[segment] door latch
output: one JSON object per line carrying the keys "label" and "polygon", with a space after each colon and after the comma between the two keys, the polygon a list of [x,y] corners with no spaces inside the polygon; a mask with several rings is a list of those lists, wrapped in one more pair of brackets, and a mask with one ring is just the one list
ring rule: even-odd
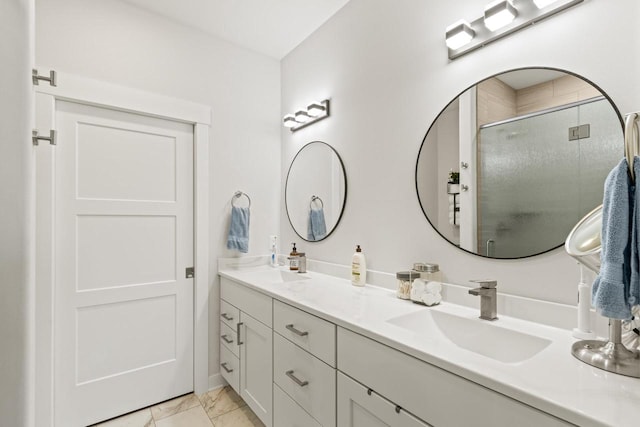
{"label": "door latch", "polygon": [[195,276],[195,274],[194,267],[187,267],[185,271],[186,278],[194,278]]}

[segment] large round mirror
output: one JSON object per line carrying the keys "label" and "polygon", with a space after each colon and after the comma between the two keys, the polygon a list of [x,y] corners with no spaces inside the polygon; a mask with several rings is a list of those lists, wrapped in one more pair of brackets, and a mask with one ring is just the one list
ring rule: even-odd
{"label": "large round mirror", "polygon": [[285,204],[289,220],[296,233],[303,239],[307,241],[318,241],[322,240],[332,233],[340,220],[344,209],[346,197],[346,176],[343,163],[337,152],[329,145],[323,142],[315,141],[306,145],[297,153],[290,166],[286,182],[285,195]]}
{"label": "large round mirror", "polygon": [[561,246],[574,225],[586,214],[602,203],[604,179],[623,156],[623,132],[621,116],[609,98],[590,82],[572,73],[550,68],[530,68],[510,71],[483,80],[460,94],[445,107],[430,127],[424,139],[417,159],[416,176],[416,189],[423,212],[433,227],[449,242],[471,253],[487,257],[509,259],[537,255]]}

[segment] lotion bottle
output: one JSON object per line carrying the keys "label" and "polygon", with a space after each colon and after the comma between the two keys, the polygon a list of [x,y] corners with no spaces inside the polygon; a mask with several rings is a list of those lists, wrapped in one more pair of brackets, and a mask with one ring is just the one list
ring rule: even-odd
{"label": "lotion bottle", "polygon": [[352,268],[351,277],[352,285],[357,286],[364,286],[366,283],[366,260],[364,254],[358,244],[356,250],[352,258]]}

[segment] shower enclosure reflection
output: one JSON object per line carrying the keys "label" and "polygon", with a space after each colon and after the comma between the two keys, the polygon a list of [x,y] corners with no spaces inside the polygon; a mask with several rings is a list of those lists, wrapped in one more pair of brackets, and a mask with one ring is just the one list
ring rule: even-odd
{"label": "shower enclosure reflection", "polygon": [[[622,128],[618,112],[604,95],[589,83],[573,75],[555,70],[529,69],[505,73],[483,81],[463,93],[447,106],[432,125],[424,140],[417,162],[416,185],[422,209],[430,222],[443,237],[466,251],[491,258],[520,258],[545,252],[561,245],[576,222],[601,202],[605,177],[623,155]],[[459,171],[459,182],[447,185],[455,177]]]}

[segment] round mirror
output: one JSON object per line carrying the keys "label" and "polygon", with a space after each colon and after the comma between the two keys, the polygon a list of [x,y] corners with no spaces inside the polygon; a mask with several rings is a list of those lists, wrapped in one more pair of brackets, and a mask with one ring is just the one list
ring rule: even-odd
{"label": "round mirror", "polygon": [[567,71],[545,68],[529,68],[510,71],[485,79],[463,92],[448,104],[431,125],[424,139],[418,156],[416,170],[416,190],[424,214],[439,234],[451,243],[470,253],[492,258],[511,259],[537,255],[561,246],[574,226],[583,216],[602,203],[604,179],[623,156],[623,130],[621,115],[608,97],[589,81]]}
{"label": "round mirror", "polygon": [[343,212],[346,198],[346,176],[343,163],[337,152],[329,145],[323,142],[315,141],[306,145],[297,153],[292,162],[288,172],[285,191],[285,204],[289,220],[296,233],[303,239],[307,241],[321,241],[331,234],[339,222]]}

